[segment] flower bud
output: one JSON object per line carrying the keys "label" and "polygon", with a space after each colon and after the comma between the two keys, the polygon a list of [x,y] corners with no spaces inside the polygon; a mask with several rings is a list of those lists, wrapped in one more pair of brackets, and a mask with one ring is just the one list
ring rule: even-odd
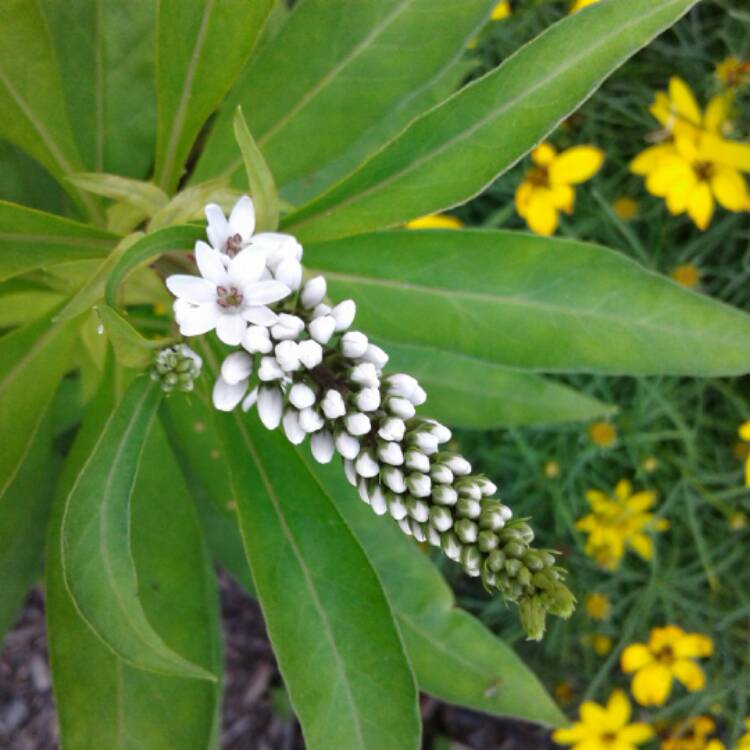
{"label": "flower bud", "polygon": [[369,505],[370,501],[369,486],[365,478],[360,478],[357,483],[357,487],[358,493],[363,502]]}
{"label": "flower bud", "polygon": [[526,548],[522,543],[512,541],[507,543],[503,548],[504,551],[507,557],[512,558],[518,558],[522,557],[526,550]]}
{"label": "flower bud", "polygon": [[364,388],[356,394],[354,398],[354,402],[356,406],[360,411],[367,412],[375,411],[380,405],[380,391],[376,388]]}
{"label": "flower bud", "polygon": [[286,285],[290,289],[294,291],[298,290],[302,281],[302,266],[298,260],[291,258],[286,258],[279,263],[274,273],[275,279]]}
{"label": "flower bud", "polygon": [[497,507],[487,507],[483,507],[479,517],[479,523],[481,528],[493,531],[497,531],[501,529],[505,526],[506,520],[503,513]]}
{"label": "flower bud", "polygon": [[224,360],[220,370],[221,376],[229,385],[234,385],[247,380],[252,372],[253,366],[253,360],[245,351],[237,350],[228,355]]}
{"label": "flower bud", "polygon": [[410,523],[410,519],[408,517],[404,517],[398,521],[398,524],[403,533],[404,533],[408,536],[412,536],[412,531]]}
{"label": "flower bud", "polygon": [[438,486],[433,486],[432,495],[434,502],[440,505],[451,506],[456,504],[458,499],[458,495],[455,490],[451,487],[443,485],[436,485]]}
{"label": "flower bud", "polygon": [[425,390],[418,384],[409,398],[409,399],[415,406],[419,406],[425,403],[427,399],[427,395]]}
{"label": "flower bud", "polygon": [[[247,390],[248,380],[243,380],[237,383],[229,383],[221,376],[215,381],[212,392],[212,399],[214,407],[221,411],[230,412],[241,402]],[[161,375],[162,380],[167,376]]]}
{"label": "flower bud", "polygon": [[283,395],[281,390],[278,386],[272,385],[273,386],[264,385],[259,388],[257,406],[259,417],[266,428],[270,430],[276,429],[281,422],[283,405]]}
{"label": "flower bud", "polygon": [[324,421],[320,414],[312,407],[308,407],[300,411],[299,416],[299,424],[306,433],[313,433],[324,427]]}
{"label": "flower bud", "polygon": [[242,402],[241,407],[243,412],[247,412],[256,404],[258,397],[258,386],[257,386],[251,390]]}
{"label": "flower bud", "polygon": [[315,392],[306,384],[299,382],[293,385],[289,392],[289,402],[299,410],[312,406],[316,400]]}
{"label": "flower bud", "polygon": [[279,341],[284,340],[293,340],[297,339],[305,327],[304,321],[298,316],[282,313],[278,317],[278,322],[271,327],[271,334],[273,338]]}
{"label": "flower bud", "polygon": [[242,340],[242,345],[248,352],[253,353],[269,354],[273,347],[268,328],[261,326],[251,325],[245,330]]}
{"label": "flower bud", "polygon": [[481,506],[480,502],[469,498],[459,498],[456,507],[456,513],[460,516],[472,519],[475,519],[479,517],[481,512]]}
{"label": "flower bud", "polygon": [[391,492],[386,492],[386,497],[388,505],[388,512],[394,520],[399,521],[406,517],[407,513],[407,510],[403,496],[395,494]]}
{"label": "flower bud", "polygon": [[409,524],[412,533],[414,537],[418,542],[422,543],[426,541],[427,537],[425,530],[420,523],[414,520],[415,519],[410,519]]}
{"label": "flower bud", "polygon": [[308,330],[311,337],[321,345],[327,344],[335,331],[336,325],[334,318],[328,315],[324,315],[311,321],[308,325]]}
{"label": "flower bud", "polygon": [[433,505],[430,509],[429,514],[429,519],[431,524],[438,532],[442,533],[448,531],[453,525],[453,516],[447,508]]}
{"label": "flower bud", "polygon": [[379,376],[375,367],[372,363],[366,362],[362,362],[355,366],[351,371],[349,377],[352,382],[358,385],[377,388],[380,384]]}
{"label": "flower bud", "polygon": [[344,458],[353,460],[358,456],[360,448],[359,441],[345,430],[339,430],[335,437],[335,445],[337,450]]}
{"label": "flower bud", "polygon": [[489,553],[487,560],[487,565],[493,572],[499,572],[504,570],[506,559],[505,554],[501,550],[495,549]]}
{"label": "flower bud", "polygon": [[378,475],[380,468],[379,464],[372,454],[371,450],[367,449],[360,452],[355,462],[355,469],[360,476],[367,478],[371,478]]}
{"label": "flower bud", "polygon": [[378,432],[378,435],[385,440],[392,441],[396,441],[400,442],[404,437],[406,427],[404,421],[396,417],[388,417],[381,422]]}
{"label": "flower bud", "polygon": [[356,359],[362,357],[367,350],[368,343],[368,339],[363,333],[356,331],[349,331],[341,337],[340,345],[341,351],[346,358]]}
{"label": "flower bud", "polygon": [[379,484],[377,484],[370,490],[370,504],[373,510],[377,515],[382,516],[388,512],[388,505],[385,493]]}
{"label": "flower bud", "polygon": [[346,416],[344,421],[348,432],[355,436],[361,436],[370,432],[371,428],[371,423],[369,418],[364,414],[360,412],[355,412]]}
{"label": "flower bud", "polygon": [[426,530],[427,540],[430,545],[437,547],[441,547],[441,534],[430,524],[426,524]]}
{"label": "flower bud", "polygon": [[386,442],[384,443],[379,443],[377,450],[378,458],[383,462],[395,466],[401,466],[404,462],[404,456],[400,445],[396,442]]}
{"label": "flower bud", "polygon": [[394,467],[388,466],[382,468],[381,473],[382,480],[389,489],[398,494],[403,494],[406,490],[406,486],[404,476],[402,471]]}
{"label": "flower bud", "polygon": [[433,480],[435,482],[448,485],[452,484],[454,479],[454,475],[447,466],[436,464],[431,466],[430,473]]}
{"label": "flower bud", "polygon": [[454,482],[454,485],[462,497],[468,497],[474,500],[480,500],[482,497],[481,491],[478,484],[472,479],[461,479]]}
{"label": "flower bud", "polygon": [[478,527],[473,521],[463,518],[455,522],[454,529],[456,534],[463,544],[473,544],[477,541],[478,535]]}
{"label": "flower bud", "polygon": [[447,532],[442,534],[441,539],[443,552],[450,559],[457,562],[461,557],[462,546],[454,532]]}
{"label": "flower bud", "polygon": [[282,423],[284,431],[288,440],[295,445],[301,444],[304,440],[306,436],[306,431],[300,426],[299,413],[296,409],[291,408],[287,408],[284,412]]}
{"label": "flower bud", "polygon": [[484,477],[478,477],[477,480],[481,492],[484,497],[492,497],[497,494],[497,485],[492,482]]}
{"label": "flower bud", "polygon": [[417,380],[408,374],[399,373],[389,376],[386,380],[386,393],[401,398],[410,399],[412,394],[419,384]]}
{"label": "flower bud", "polygon": [[342,396],[337,390],[329,389],[326,393],[321,402],[321,407],[324,413],[327,418],[333,420],[346,415],[346,407]]}
{"label": "flower bud", "polygon": [[280,379],[284,377],[284,372],[276,358],[272,356],[263,356],[260,361],[260,365],[258,371],[258,376],[261,381],[268,382]]}
{"label": "flower bud", "polygon": [[[460,562],[467,570],[467,572],[479,570],[481,563],[481,556],[478,550],[473,546],[464,546],[461,551]],[[457,532],[459,538],[461,538],[461,534]]]}
{"label": "flower bud", "polygon": [[313,311],[312,315],[312,319],[316,319],[325,316],[330,315],[331,308],[328,304],[321,303],[316,306]]}
{"label": "flower bud", "polygon": [[322,302],[326,295],[327,287],[324,277],[320,276],[316,276],[305,283],[300,294],[300,300],[303,307],[307,309],[312,309]]}
{"label": "flower bud", "polygon": [[481,551],[487,553],[497,548],[499,543],[496,535],[492,531],[484,530],[479,532],[478,541],[478,546]]}
{"label": "flower bud", "polygon": [[425,474],[414,472],[406,476],[406,485],[409,491],[414,497],[420,498],[430,496],[432,484],[430,478]]}
{"label": "flower bud", "polygon": [[435,420],[428,420],[429,428],[430,433],[437,439],[439,443],[445,443],[451,440],[452,436],[451,430]]}
{"label": "flower bud", "polygon": [[384,401],[384,408],[393,416],[403,419],[408,419],[414,416],[415,412],[415,408],[411,402],[404,398],[389,396]]}
{"label": "flower bud", "polygon": [[334,453],[335,447],[332,435],[327,429],[322,429],[312,434],[311,439],[311,448],[312,454],[316,461],[322,464],[326,464],[331,461]]}
{"label": "flower bud", "polygon": [[455,475],[460,476],[471,474],[471,464],[466,459],[459,455],[453,454],[438,454],[437,461],[448,466]]}
{"label": "flower bud", "polygon": [[347,480],[352,486],[356,487],[359,480],[354,464],[354,460],[344,459],[343,463],[344,471]]}
{"label": "flower bud", "polygon": [[389,359],[389,357],[383,349],[376,345],[370,343],[367,347],[366,351],[363,357],[364,360],[373,364],[379,372],[386,366]]}
{"label": "flower bud", "polygon": [[298,343],[298,354],[300,361],[305,368],[309,370],[314,368],[322,362],[323,356],[323,350],[321,346],[318,342],[311,339],[307,339]]}
{"label": "flower bud", "polygon": [[427,521],[429,517],[429,507],[427,503],[414,497],[406,498],[406,505],[409,516],[418,522],[423,523]]}
{"label": "flower bud", "polygon": [[287,372],[295,371],[299,369],[300,365],[298,346],[297,342],[289,340],[285,340],[277,344],[274,351],[276,359],[283,370]]}
{"label": "flower bud", "polygon": [[331,311],[331,315],[335,322],[335,331],[340,332],[348,329],[353,322],[356,312],[356,306],[353,300],[345,300],[335,306]]}
{"label": "flower bud", "polygon": [[418,450],[428,456],[437,453],[439,444],[437,438],[429,432],[419,431],[415,431],[407,435],[407,443],[416,446]]}
{"label": "flower bud", "polygon": [[404,456],[404,463],[407,468],[424,473],[430,472],[430,463],[429,458],[417,450],[413,449],[407,451]]}

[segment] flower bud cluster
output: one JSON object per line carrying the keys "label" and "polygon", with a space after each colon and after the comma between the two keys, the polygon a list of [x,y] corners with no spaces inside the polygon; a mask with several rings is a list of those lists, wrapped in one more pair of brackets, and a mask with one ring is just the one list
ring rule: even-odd
{"label": "flower bud cluster", "polygon": [[[326,280],[320,275],[301,284],[301,246],[284,235],[272,235],[272,241],[259,235],[247,249],[238,251],[231,263],[242,269],[251,265],[242,254],[251,252],[266,259],[266,270],[253,268],[253,278],[288,287],[289,294],[270,308],[272,317],[242,310],[236,330],[240,346],[225,358],[212,392],[215,408],[226,411],[256,407],[262,424],[272,430],[281,427],[292,444],[299,445],[309,439],[312,454],[318,462],[329,463],[338,453],[349,481],[377,516],[389,515],[407,535],[438,548],[463,567],[464,571],[519,605],[523,625],[530,638],[541,638],[547,613],[568,617],[575,601],[563,582],[564,571],[556,566],[554,553],[532,548],[534,534],[526,522],[513,520],[511,510],[496,498],[497,486],[486,477],[472,473],[471,463],[451,448],[451,430],[438,422],[416,414],[428,396],[417,380],[408,374],[385,374],[388,354],[353,327],[357,307],[352,300],[328,305]],[[188,305],[198,306],[214,292],[182,277],[179,288],[194,296]],[[204,247],[198,265],[218,275],[222,270]],[[248,299],[258,289],[238,278],[236,285]],[[208,212],[210,237],[219,219]],[[296,247],[293,258],[274,249]],[[210,330],[212,319],[206,318],[203,330]]]}
{"label": "flower bud cluster", "polygon": [[202,366],[202,358],[185,344],[177,344],[160,350],[157,354],[150,375],[153,380],[160,382],[162,390],[167,393],[177,390],[187,392],[193,391],[194,382],[200,374]]}

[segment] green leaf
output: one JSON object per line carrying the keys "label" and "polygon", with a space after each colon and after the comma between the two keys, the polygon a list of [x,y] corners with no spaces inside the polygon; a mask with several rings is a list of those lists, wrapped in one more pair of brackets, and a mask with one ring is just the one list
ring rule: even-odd
{"label": "green leaf", "polygon": [[171,649],[149,622],[140,601],[138,580],[131,549],[130,518],[131,496],[144,445],[162,394],[158,384],[143,376],[133,383],[120,404],[108,420],[71,489],[66,501],[61,533],[62,562],[66,584],[81,615],[101,639],[123,660],[136,667],[165,674],[214,680],[215,676],[203,666],[198,666]]}
{"label": "green leaf", "polygon": [[[80,750],[171,750],[178,747],[188,750],[207,750],[216,734],[220,689],[217,683],[159,675],[134,668],[117,656],[97,638],[79,614],[65,586],[60,559],[60,525],[64,502],[58,502],[51,525],[46,572],[46,602],[51,669],[63,746]],[[215,585],[184,483],[162,437],[157,433],[150,438],[134,493],[132,526],[134,563],[137,569],[143,608],[169,645],[193,661],[208,665],[218,673],[221,661]],[[64,501],[65,493],[100,434],[114,406],[114,378],[110,377],[101,393],[86,410],[86,419],[67,462],[57,499]]]}
{"label": "green leaf", "polygon": [[447,349],[511,367],[556,371],[568,370],[635,375],[660,374],[715,376],[740,374],[750,370],[750,318],[747,314],[684,288],[643,268],[621,254],[596,245],[506,231],[403,231],[372,234],[306,247],[306,260],[309,271],[326,275],[332,299],[352,296],[358,303],[358,324],[368,335],[407,344]]}
{"label": "green leaf", "polygon": [[[296,4],[279,33],[255,54],[224,105],[196,171],[196,180],[218,175],[241,177],[242,163],[232,136],[232,119],[236,106],[243,105],[249,124],[279,186],[311,179],[326,165],[343,159],[344,172],[360,163],[363,156],[371,153],[409,122],[396,112],[402,106],[411,113],[411,101],[417,98],[462,54],[481,23],[487,18],[493,0],[357,0],[304,0]],[[382,133],[366,144],[358,144],[368,129],[376,127],[381,122]]]}
{"label": "green leaf", "polygon": [[189,152],[201,128],[229,90],[249,56],[273,4],[271,0],[161,0],[158,4],[156,70],[158,118],[155,175],[157,183],[170,193],[176,187]]}
{"label": "green leaf", "polygon": [[33,270],[75,260],[105,257],[117,242],[116,236],[100,229],[12,203],[0,201],[0,281]]}
{"label": "green leaf", "polygon": [[257,231],[273,231],[277,229],[279,218],[279,200],[273,176],[262,154],[258,148],[249,130],[241,109],[238,106],[234,120],[234,134],[241,152],[255,209]]}
{"label": "green leaf", "polygon": [[309,750],[351,749],[404,750],[418,747],[420,731],[415,686],[389,607],[379,581],[363,553],[329,499],[315,485],[296,454],[280,433],[266,433],[256,418],[235,414],[217,414],[217,426],[230,467],[243,540],[270,637]]}
{"label": "green leaf", "polygon": [[566,723],[565,718],[533,674],[507,645],[497,638],[479,621],[466,612],[457,608],[453,594],[426,554],[399,530],[391,519],[375,517],[370,509],[358,500],[344,478],[339,462],[321,468],[301,450],[296,451],[308,470],[317,477],[331,503],[337,508],[375,568],[393,609],[420,688],[443,700],[497,715],[507,715],[554,726]]}
{"label": "green leaf", "polygon": [[616,408],[566,386],[530,373],[507,368],[477,356],[468,356],[441,349],[377,340],[390,355],[389,370],[407,372],[418,379],[429,395],[426,409],[432,417],[452,426],[479,429],[516,426],[550,424],[572,421],[585,421],[615,413]]}
{"label": "green leaf", "polygon": [[70,202],[59,184],[42,166],[23,151],[6,141],[0,141],[0,163],[3,167],[0,171],[0,199],[56,214],[70,214]]}
{"label": "green leaf", "polygon": [[41,0],[40,5],[56,51],[68,113],[75,126],[74,135],[84,163],[89,170],[144,178],[152,165],[155,138],[156,102],[154,86],[154,33],[156,4],[151,0],[95,0]]}
{"label": "green leaf", "polygon": [[70,175],[67,179],[81,189],[93,194],[128,203],[133,207],[140,210],[145,216],[151,217],[166,205],[169,199],[166,193],[160,188],[148,182],[105,173],[81,173]]}
{"label": "green leaf", "polygon": [[16,477],[18,471],[30,450],[45,412],[53,397],[59,382],[69,366],[72,346],[79,323],[75,321],[59,324],[52,324],[48,314],[0,338],[0,447],[0,503]]}
{"label": "green leaf", "polygon": [[588,8],[586,13],[570,15],[527,44],[497,68],[415,121],[399,136],[362,167],[318,199],[289,217],[284,226],[292,227],[300,239],[308,241],[339,237],[403,223],[410,219],[462,203],[478,193],[513,164],[587,98],[615,68],[686,12],[698,0],[610,0]]}
{"label": "green leaf", "polygon": [[105,293],[107,304],[116,308],[118,304],[117,296],[119,286],[128,274],[138,266],[147,262],[167,252],[192,252],[196,240],[205,238],[205,228],[197,226],[186,225],[170,227],[142,236],[125,250],[111,269],[107,269]]}
{"label": "green leaf", "polygon": [[180,224],[198,220],[205,220],[205,206],[209,203],[217,203],[228,213],[241,195],[239,191],[229,188],[225,179],[217,179],[185,188],[175,195],[166,206],[156,213],[149,224],[148,231],[152,232],[171,225]]}
{"label": "green leaf", "polygon": [[67,116],[60,74],[48,30],[37,4],[23,0],[7,0],[0,4],[0,108],[3,114],[0,124],[0,137],[10,141],[40,162],[70,192],[72,197],[94,218],[100,217],[101,213],[95,201],[63,181],[65,175],[81,170],[83,166],[72,135],[72,130]]}
{"label": "green leaf", "polygon": [[153,363],[157,349],[169,345],[174,340],[166,339],[146,339],[121,315],[111,307],[105,304],[98,307],[97,311],[114,351],[116,358],[123,366],[142,369]]}
{"label": "green leaf", "polygon": [[196,390],[190,394],[174,392],[166,398],[160,411],[161,421],[181,469],[199,515],[204,535],[213,557],[249,593],[253,595],[254,589],[238,526],[236,506],[226,459],[222,452],[205,379],[196,383]]}

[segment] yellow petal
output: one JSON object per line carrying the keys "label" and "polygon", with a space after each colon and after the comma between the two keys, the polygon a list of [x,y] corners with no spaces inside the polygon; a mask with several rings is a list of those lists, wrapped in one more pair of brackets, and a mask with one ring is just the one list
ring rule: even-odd
{"label": "yellow petal", "polygon": [[750,172],[750,144],[730,141],[724,139],[713,133],[704,132],[700,140],[700,151],[703,159],[716,163],[744,172]]}
{"label": "yellow petal", "polygon": [[636,643],[632,644],[625,648],[621,656],[621,668],[623,672],[628,673],[634,672],[652,663],[654,659],[652,653],[645,644]]}
{"label": "yellow petal", "polygon": [[655,736],[655,730],[650,726],[643,723],[634,723],[621,729],[619,735],[619,739],[623,742],[632,745],[638,745],[647,742]]}
{"label": "yellow petal", "polygon": [[653,540],[645,534],[640,534],[636,534],[631,537],[629,543],[633,550],[644,560],[649,561],[653,558]]}
{"label": "yellow petal", "polygon": [[646,185],[647,190],[658,197],[665,197],[675,184],[683,182],[695,182],[695,177],[692,169],[688,163],[678,156],[664,156],[659,162],[656,168],[647,174]]}
{"label": "yellow petal", "polygon": [[593,5],[599,2],[599,0],[574,0],[569,9],[569,14],[575,13],[581,10],[586,7]]}
{"label": "yellow petal", "polygon": [[670,124],[670,120],[672,120],[672,106],[668,95],[663,90],[655,93],[654,101],[650,107],[649,110],[653,117],[661,124],[666,127]]}
{"label": "yellow petal", "polygon": [[646,666],[637,672],[632,682],[631,691],[636,700],[643,706],[650,706],[663,705],[668,698],[671,691],[672,681],[672,676],[669,670],[662,664],[655,663]]}
{"label": "yellow petal", "polygon": [[530,229],[537,234],[545,236],[549,236],[553,234],[557,226],[558,220],[558,213],[552,201],[549,191],[544,189],[537,189],[533,193],[529,201],[525,218]]}
{"label": "yellow petal", "polygon": [[701,668],[695,662],[686,659],[674,661],[671,668],[673,674],[685,687],[688,691],[693,692],[703,689],[705,686],[705,676]]}
{"label": "yellow petal", "polygon": [[509,0],[501,0],[493,9],[489,18],[493,21],[501,20],[511,16],[512,12],[511,6]]}
{"label": "yellow petal", "polygon": [[531,153],[531,159],[538,167],[546,167],[553,161],[557,153],[555,148],[550,144],[545,142],[538,145]]}
{"label": "yellow petal", "polygon": [[604,708],[598,704],[592,701],[584,701],[581,705],[579,710],[582,723],[594,727],[602,726],[606,719],[606,713]]}
{"label": "yellow petal", "polygon": [[684,213],[687,209],[688,199],[697,181],[697,179],[694,174],[686,174],[683,179],[672,183],[669,187],[666,196],[667,207],[671,214],[676,215]]}
{"label": "yellow petal", "polygon": [[463,226],[463,222],[455,216],[444,214],[435,214],[417,218],[410,221],[405,226],[410,229],[429,229],[433,228],[444,229],[459,229]]}
{"label": "yellow petal", "polygon": [[704,231],[709,226],[714,210],[714,203],[712,194],[708,182],[698,182],[688,197],[687,212],[698,228]]}
{"label": "yellow petal", "polygon": [[632,486],[631,482],[626,479],[621,479],[615,487],[614,492],[615,497],[620,501],[623,502],[629,498],[632,492]]}
{"label": "yellow petal", "polygon": [[746,441],[750,441],[750,419],[741,425],[738,429],[738,434],[741,439]]}
{"label": "yellow petal", "polygon": [[706,130],[719,134],[721,133],[722,127],[728,118],[732,101],[732,97],[731,93],[723,93],[717,95],[712,98],[706,108],[704,115],[703,123]]}
{"label": "yellow petal", "polygon": [[627,724],[630,718],[631,712],[630,703],[624,691],[617,689],[612,692],[607,704],[607,718],[606,725],[608,729],[616,730],[621,728]]}
{"label": "yellow petal", "polygon": [[661,144],[648,147],[638,154],[630,163],[630,169],[634,174],[646,175],[658,166],[659,161],[666,155],[670,155],[674,153],[674,147],[670,144]]}
{"label": "yellow petal", "polygon": [[524,180],[517,187],[515,195],[515,202],[516,210],[523,219],[527,216],[527,211],[531,196],[535,189],[535,187],[531,182]]}
{"label": "yellow petal", "polygon": [[634,512],[641,512],[647,510],[653,506],[657,496],[654,491],[641,491],[632,495],[628,500],[628,509]]}
{"label": "yellow petal", "polygon": [[700,658],[712,656],[714,648],[713,641],[710,637],[697,633],[688,633],[683,635],[674,642],[673,646],[673,650],[676,656],[680,658]]}
{"label": "yellow petal", "polygon": [[561,153],[551,164],[549,168],[549,174],[550,182],[554,184],[578,184],[591,178],[600,168],[604,159],[604,154],[602,150],[587,144],[570,148]]}
{"label": "yellow petal", "polygon": [[551,185],[550,190],[552,200],[555,207],[568,213],[573,211],[575,200],[575,189],[568,185],[560,184]]}
{"label": "yellow petal", "polygon": [[721,167],[716,170],[711,179],[711,188],[718,202],[726,209],[732,211],[741,211],[747,207],[749,197],[745,179],[741,173],[728,167]]}
{"label": "yellow petal", "polygon": [[552,735],[555,742],[559,744],[570,745],[574,744],[585,738],[587,732],[584,726],[580,724],[575,724],[571,727],[556,730]]}
{"label": "yellow petal", "polygon": [[702,120],[700,108],[692,91],[685,81],[678,77],[671,77],[669,84],[669,95],[672,106],[677,116],[692,125],[696,126],[700,126]]}

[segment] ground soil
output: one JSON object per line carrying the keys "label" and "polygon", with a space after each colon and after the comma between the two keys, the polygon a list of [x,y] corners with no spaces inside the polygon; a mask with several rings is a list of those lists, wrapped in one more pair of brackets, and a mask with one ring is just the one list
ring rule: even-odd
{"label": "ground soil", "polygon": [[[227,577],[222,577],[221,589],[222,613],[227,663],[221,746],[223,750],[305,750],[299,727],[291,714],[257,604],[249,599]],[[0,653],[0,749],[5,750],[58,750],[57,726],[47,661],[43,596],[38,588],[29,595],[15,627],[7,635]],[[421,708],[425,729],[424,748],[447,750],[551,750],[553,746],[543,731],[521,722],[493,719],[478,713],[448,706],[427,696],[421,696]]]}

